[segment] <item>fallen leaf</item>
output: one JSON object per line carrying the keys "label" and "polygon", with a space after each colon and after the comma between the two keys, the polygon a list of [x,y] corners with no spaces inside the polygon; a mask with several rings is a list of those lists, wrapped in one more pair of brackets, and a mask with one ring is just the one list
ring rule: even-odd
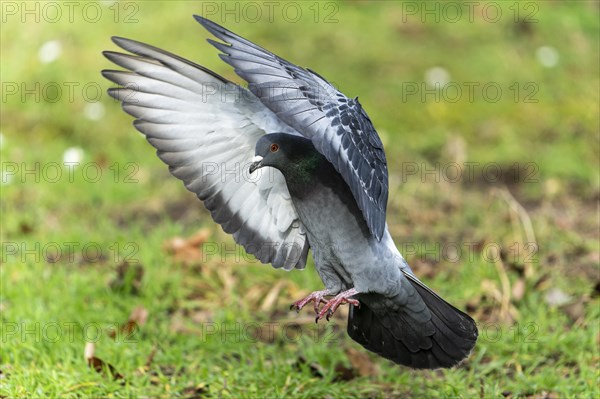
{"label": "fallen leaf", "polygon": [[148,315],[148,311],[142,306],[139,306],[134,309],[129,317],[128,321],[127,321],[120,330],[128,336],[129,336],[146,323]]}
{"label": "fallen leaf", "polygon": [[358,372],[352,367],[348,367],[340,362],[335,365],[333,382],[349,381],[354,379],[358,376]]}
{"label": "fallen leaf", "polygon": [[19,225],[19,229],[20,231],[23,235],[27,235],[33,232],[34,231],[34,227],[30,224],[24,221],[21,221]]}
{"label": "fallen leaf", "polygon": [[183,394],[183,398],[190,399],[197,399],[204,398],[209,396],[209,384],[201,383],[194,386],[189,386],[184,388],[184,389],[181,393]]}
{"label": "fallen leaf", "polygon": [[115,380],[124,379],[123,375],[118,372],[115,367],[99,358],[95,357],[95,343],[88,342],[85,346],[84,353],[84,357],[87,362],[89,366],[99,373],[105,375],[107,370],[113,378]]}
{"label": "fallen leaf", "polygon": [[525,281],[523,278],[520,278],[513,284],[512,289],[512,295],[511,295],[514,302],[518,302],[522,300],[524,296],[526,288]]}
{"label": "fallen leaf", "polygon": [[198,231],[193,235],[187,238],[175,237],[166,241],[163,245],[163,249],[174,257],[175,261],[190,265],[203,260],[203,255],[201,248],[202,244],[207,241],[211,235],[211,231],[206,228]]}
{"label": "fallen leaf", "polygon": [[[148,315],[148,311],[142,306],[136,306],[131,313],[127,321],[122,326],[119,331],[127,337],[131,337],[133,333],[146,323]],[[117,334],[115,329],[110,329],[107,334],[112,338],[116,338]]]}
{"label": "fallen leaf", "polygon": [[133,309],[133,310],[129,317],[129,321],[132,321],[136,323],[140,326],[141,326],[145,325],[148,317],[148,311],[142,306],[138,306]]}

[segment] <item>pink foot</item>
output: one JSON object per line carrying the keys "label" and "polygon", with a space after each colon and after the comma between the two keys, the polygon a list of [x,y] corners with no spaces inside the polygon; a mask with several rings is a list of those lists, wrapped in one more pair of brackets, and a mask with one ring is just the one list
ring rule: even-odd
{"label": "pink foot", "polygon": [[356,299],[350,298],[354,295],[359,293],[353,288],[346,291],[341,292],[333,298],[326,302],[326,303],[320,311],[317,316],[315,322],[317,322],[324,317],[326,317],[327,322],[340,305],[345,303],[354,305],[360,307],[360,302]]}
{"label": "pink foot", "polygon": [[313,292],[306,297],[300,300],[295,302],[290,306],[290,310],[295,308],[298,313],[306,304],[310,302],[314,302],[314,310],[318,315],[319,311],[318,306],[322,303],[328,304],[328,301],[324,297],[328,295],[331,295],[330,291],[326,290],[317,291]]}

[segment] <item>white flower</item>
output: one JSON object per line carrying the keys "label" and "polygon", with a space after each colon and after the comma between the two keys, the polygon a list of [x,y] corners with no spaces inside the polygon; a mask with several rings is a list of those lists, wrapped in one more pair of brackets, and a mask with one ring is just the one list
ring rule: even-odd
{"label": "white flower", "polygon": [[52,62],[59,58],[62,52],[62,46],[60,42],[56,40],[52,40],[44,43],[40,48],[38,52],[38,56],[41,62],[45,64]]}
{"label": "white flower", "polygon": [[64,153],[63,154],[63,163],[68,164],[79,163],[83,160],[84,154],[84,150],[78,147],[71,147],[67,149],[66,149]]}
{"label": "white flower", "polygon": [[547,68],[551,68],[557,65],[559,60],[559,56],[558,52],[555,48],[548,46],[541,46],[536,51],[536,57],[539,63],[543,66]]}
{"label": "white flower", "polygon": [[437,66],[428,69],[425,73],[425,80],[428,86],[434,88],[441,88],[450,82],[450,76],[447,70],[441,67]]}
{"label": "white flower", "polygon": [[97,121],[102,119],[105,114],[105,108],[103,104],[99,102],[93,102],[87,104],[84,109],[84,114],[86,118],[93,121]]}

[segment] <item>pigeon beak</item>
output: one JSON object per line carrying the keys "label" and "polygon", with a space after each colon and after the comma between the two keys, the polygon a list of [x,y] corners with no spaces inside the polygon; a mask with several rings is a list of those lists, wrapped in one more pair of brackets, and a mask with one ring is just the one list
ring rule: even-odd
{"label": "pigeon beak", "polygon": [[261,156],[256,156],[250,161],[252,162],[249,168],[249,171],[251,175],[256,169],[262,167],[262,163],[263,157]]}

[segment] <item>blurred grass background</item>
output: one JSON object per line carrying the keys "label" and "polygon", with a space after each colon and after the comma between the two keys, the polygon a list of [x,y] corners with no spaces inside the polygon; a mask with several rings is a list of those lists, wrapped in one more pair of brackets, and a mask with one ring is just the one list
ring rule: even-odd
{"label": "blurred grass background", "polygon": [[[0,397],[202,397],[206,396],[245,397],[597,397],[599,377],[599,162],[599,7],[597,2],[480,2],[476,4],[432,2],[330,2],[274,3],[171,2],[29,3],[1,2],[1,110],[2,204]],[[474,354],[460,368],[444,371],[411,371],[366,354],[345,335],[345,308],[327,325],[314,326],[311,311],[287,312],[290,302],[322,286],[311,264],[304,272],[283,273],[249,259],[214,223],[198,201],[167,170],[118,106],[104,92],[111,85],[100,77],[100,69],[114,68],[100,53],[114,48],[109,36],[118,35],[147,42],[199,63],[238,83],[239,79],[204,40],[208,35],[190,16],[200,13],[295,63],[318,71],[351,98],[358,95],[385,143],[390,173],[389,224],[393,237],[419,276],[450,302],[474,315],[482,332]],[[88,367],[84,354],[85,341],[95,341],[95,356],[114,367],[123,378]],[[463,179],[444,178],[447,165],[459,166]],[[64,160],[79,160],[70,176]],[[219,254],[207,256],[220,243]]]}

